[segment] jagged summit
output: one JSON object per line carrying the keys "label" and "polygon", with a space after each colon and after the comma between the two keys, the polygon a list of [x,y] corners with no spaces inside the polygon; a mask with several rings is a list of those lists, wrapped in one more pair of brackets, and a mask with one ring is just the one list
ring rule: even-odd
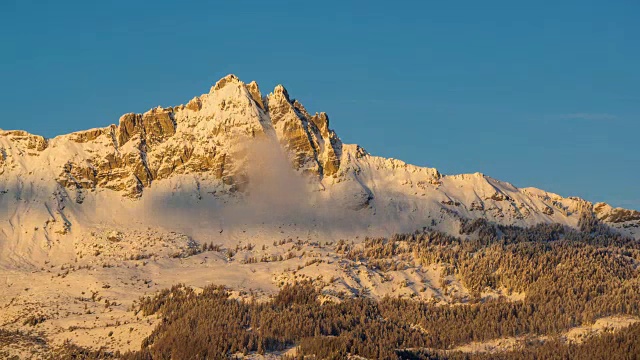
{"label": "jagged summit", "polygon": [[284,101],[291,102],[289,95],[287,91],[283,85],[279,84],[274,88],[273,94],[274,97],[278,98],[282,98]]}
{"label": "jagged summit", "polygon": [[[160,218],[164,227],[188,226],[196,233],[207,233],[220,227],[233,212],[233,222],[255,222],[255,227],[270,227],[274,218],[293,223],[315,236],[337,237],[347,233],[385,234],[428,227],[456,233],[461,220],[481,218],[504,224],[531,225],[542,222],[556,222],[576,227],[581,214],[590,214],[629,234],[640,234],[640,212],[613,208],[605,204],[593,204],[577,198],[565,198],[533,188],[520,189],[479,173],[447,176],[432,168],[417,167],[398,160],[372,156],[359,146],[344,144],[330,127],[328,114],[320,112],[311,113],[280,84],[265,97],[256,82],[244,83],[234,75],[227,75],[212,86],[210,92],[193,98],[184,105],[154,108],[142,114],[128,113],[110,126],[77,132],[48,139],[19,130],[9,131],[0,130],[0,223],[0,251],[25,260],[34,252],[50,253],[57,241],[80,237],[95,224],[153,226]],[[249,206],[242,212],[233,206]]]}
{"label": "jagged summit", "polygon": [[243,84],[237,76],[233,74],[228,74],[228,75],[222,78],[211,88],[210,93],[214,93],[213,92],[221,89],[228,84],[232,83],[239,84]]}

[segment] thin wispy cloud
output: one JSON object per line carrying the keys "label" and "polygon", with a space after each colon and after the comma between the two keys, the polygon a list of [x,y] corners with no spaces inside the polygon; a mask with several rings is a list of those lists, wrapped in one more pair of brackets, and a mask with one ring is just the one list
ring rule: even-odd
{"label": "thin wispy cloud", "polygon": [[566,120],[574,120],[595,121],[610,121],[615,120],[618,118],[616,115],[607,113],[596,113],[581,112],[575,113],[562,114],[556,117],[559,119]]}

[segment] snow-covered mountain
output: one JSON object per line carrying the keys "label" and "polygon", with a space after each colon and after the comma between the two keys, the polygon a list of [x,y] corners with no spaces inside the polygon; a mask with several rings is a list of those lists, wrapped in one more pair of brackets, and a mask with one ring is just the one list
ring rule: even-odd
{"label": "snow-covered mountain", "polygon": [[255,82],[245,84],[232,74],[215,83],[209,92],[176,107],[152,109],[143,114],[124,114],[116,125],[83,131],[48,139],[22,131],[0,131],[0,258],[3,267],[20,267],[36,264],[48,258],[73,259],[81,248],[102,231],[132,232],[154,229],[187,235],[189,241],[229,243],[243,239],[268,238],[271,233],[322,239],[338,239],[349,236],[387,234],[429,227],[458,234],[460,219],[485,218],[496,223],[522,225],[553,222],[576,226],[581,214],[592,214],[605,223],[629,235],[640,237],[640,212],[613,208],[603,203],[594,204],[575,197],[566,198],[534,188],[520,188],[481,174],[442,175],[436,169],[413,166],[398,160],[372,156],[359,146],[344,144],[330,126],[326,113],[311,114],[280,85],[264,97]]}

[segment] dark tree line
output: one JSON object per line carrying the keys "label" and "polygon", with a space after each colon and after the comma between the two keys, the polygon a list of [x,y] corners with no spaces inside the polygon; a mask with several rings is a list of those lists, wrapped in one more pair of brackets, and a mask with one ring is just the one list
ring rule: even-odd
{"label": "dark tree line", "polygon": [[516,360],[563,359],[620,360],[635,360],[640,359],[640,324],[634,324],[629,327],[616,332],[606,332],[588,339],[580,344],[572,343],[568,344],[556,339],[544,342],[535,342],[521,350],[498,353],[473,354],[457,352],[450,353],[421,351],[402,352],[398,355],[403,359],[428,360]]}

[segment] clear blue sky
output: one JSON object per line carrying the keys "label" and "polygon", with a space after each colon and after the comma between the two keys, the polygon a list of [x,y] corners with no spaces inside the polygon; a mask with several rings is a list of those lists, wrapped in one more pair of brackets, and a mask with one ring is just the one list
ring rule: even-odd
{"label": "clear blue sky", "polygon": [[437,168],[445,174],[479,171],[519,186],[534,186],[558,193],[640,210],[640,2],[635,0],[583,1],[456,1],[135,1],[57,1],[5,0],[1,4],[0,41],[0,80],[1,129],[20,128],[49,137],[77,130],[113,124],[125,112],[142,112],[155,105],[174,106],[207,91],[218,78],[233,72],[246,82],[257,80],[265,94],[280,82],[311,111],[328,111],[332,125],[345,142],[361,144],[371,153]]}

